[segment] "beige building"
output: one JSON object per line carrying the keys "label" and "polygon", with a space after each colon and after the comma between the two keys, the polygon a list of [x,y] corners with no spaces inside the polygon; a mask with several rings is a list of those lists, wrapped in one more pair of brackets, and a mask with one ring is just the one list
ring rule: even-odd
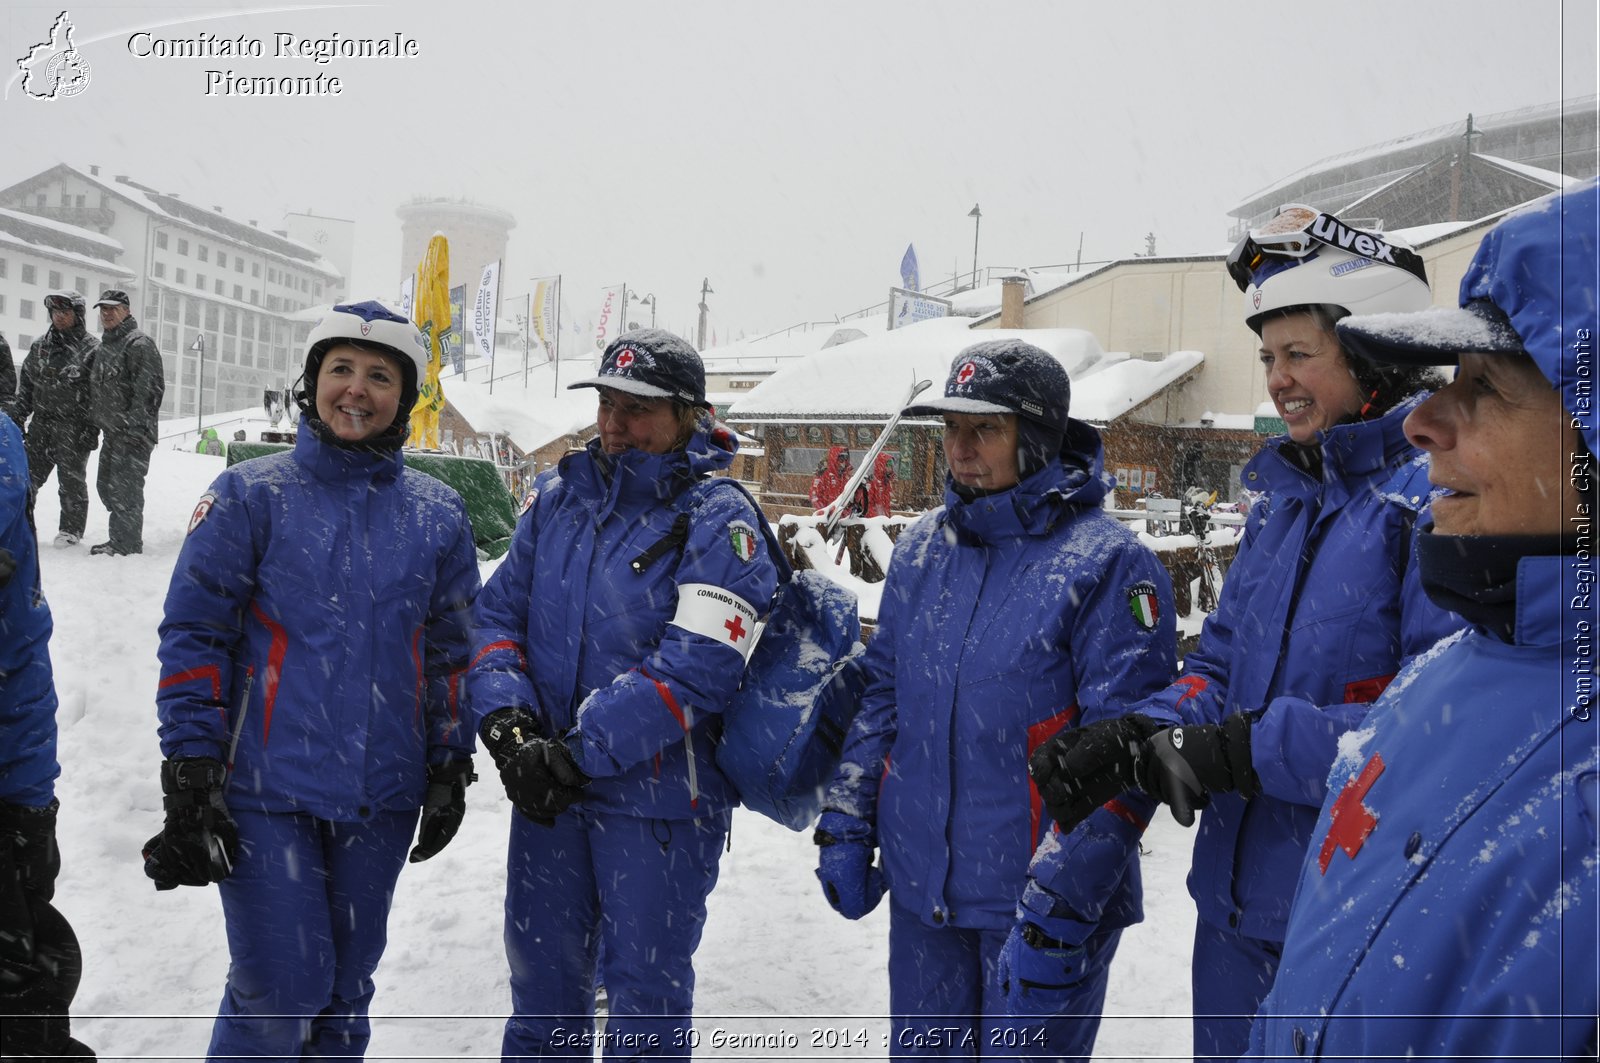
{"label": "beige building", "polygon": [[[1243,296],[1225,270],[1225,255],[1178,258],[1137,258],[1113,262],[1024,301],[1021,328],[1077,328],[1093,333],[1107,350],[1124,351],[1154,361],[1173,351],[1196,350],[1206,354],[1203,371],[1168,390],[1162,400],[1130,413],[1132,420],[1155,424],[1199,425],[1209,417],[1251,415],[1269,399],[1258,361],[1258,339],[1244,323]],[[1426,264],[1436,306],[1456,306],[1460,279],[1481,238],[1496,218],[1488,218],[1463,226],[1425,226],[1415,244]],[[1001,328],[999,312],[980,320],[976,328]]]}

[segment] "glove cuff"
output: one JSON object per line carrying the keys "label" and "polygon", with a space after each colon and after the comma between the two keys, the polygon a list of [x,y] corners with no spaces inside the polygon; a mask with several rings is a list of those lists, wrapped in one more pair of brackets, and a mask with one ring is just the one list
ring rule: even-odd
{"label": "glove cuff", "polygon": [[189,791],[205,791],[222,789],[226,781],[226,768],[220,761],[212,758],[177,758],[164,761],[161,766],[161,786],[164,794],[173,795]]}
{"label": "glove cuff", "polygon": [[1082,944],[1095,929],[1097,925],[1079,917],[1064,900],[1030,879],[1017,908],[1017,918],[1023,926],[1023,939],[1031,948],[1056,949],[1072,948]]}
{"label": "glove cuff", "polygon": [[430,784],[454,785],[458,782],[464,788],[477,780],[473,763],[470,759],[457,759],[430,766],[427,773],[427,779]]}
{"label": "glove cuff", "polygon": [[26,834],[54,829],[60,802],[53,798],[45,806],[32,806],[0,802],[0,830],[13,831]]}
{"label": "glove cuff", "polygon": [[518,746],[541,736],[537,719],[525,709],[520,707],[505,707],[493,711],[484,718],[479,728],[479,735],[485,746],[498,763]]}
{"label": "glove cuff", "polygon": [[1255,716],[1251,714],[1242,712],[1229,715],[1220,726],[1225,755],[1236,792],[1245,799],[1249,799],[1261,792],[1260,780],[1253,767],[1251,739]]}
{"label": "glove cuff", "polygon": [[874,831],[871,825],[859,817],[842,812],[829,810],[823,812],[814,831],[813,840],[817,846],[826,846],[838,843],[859,843],[871,846],[875,844]]}

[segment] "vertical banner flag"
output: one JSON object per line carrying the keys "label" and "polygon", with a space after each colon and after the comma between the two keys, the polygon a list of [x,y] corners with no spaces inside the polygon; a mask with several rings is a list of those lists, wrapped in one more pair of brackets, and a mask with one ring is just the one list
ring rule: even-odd
{"label": "vertical banner flag", "polygon": [[530,316],[536,338],[546,352],[547,358],[554,359],[554,307],[555,303],[553,287],[549,280],[542,279],[537,282],[531,301]]}
{"label": "vertical banner flag", "polygon": [[595,336],[595,345],[598,351],[603,351],[613,337],[610,333],[614,331],[620,334],[621,327],[613,329],[611,319],[615,311],[615,304],[620,295],[621,284],[604,290],[605,294],[601,309]]}
{"label": "vertical banner flag", "polygon": [[920,292],[920,284],[918,264],[913,244],[909,243],[900,265],[900,273],[904,288],[913,292]]}
{"label": "vertical banner flag", "polygon": [[411,318],[415,297],[416,274],[414,273],[405,278],[401,286],[399,299],[401,314],[409,319]]}
{"label": "vertical banner flag", "polygon": [[466,343],[463,335],[465,316],[466,284],[451,287],[449,294],[451,322],[441,337],[441,354],[450,360],[458,375],[466,376]]}
{"label": "vertical banner flag", "polygon": [[495,352],[495,339],[498,307],[500,259],[484,265],[473,308],[473,323],[478,356],[492,360]]}
{"label": "vertical banner flag", "polygon": [[450,327],[449,283],[449,256],[447,240],[437,232],[431,239],[418,272],[415,304],[412,317],[429,347],[428,370],[411,417],[412,430],[408,445],[428,449],[439,449],[439,413],[445,403],[439,377],[442,360],[441,337]]}

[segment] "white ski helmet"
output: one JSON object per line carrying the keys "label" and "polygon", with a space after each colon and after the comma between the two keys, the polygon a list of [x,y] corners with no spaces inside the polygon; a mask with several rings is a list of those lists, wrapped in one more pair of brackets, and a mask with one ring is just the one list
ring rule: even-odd
{"label": "white ski helmet", "polygon": [[315,384],[323,357],[329,349],[342,343],[384,351],[396,357],[402,368],[404,383],[400,414],[407,416],[416,399],[421,382],[426,378],[429,359],[428,343],[418,328],[401,314],[373,299],[359,303],[335,305],[314,325],[307,338],[307,351],[304,369],[305,392],[302,408],[314,407]]}
{"label": "white ski helmet", "polygon": [[1423,261],[1409,245],[1394,237],[1349,227],[1334,216],[1300,204],[1288,204],[1266,225],[1250,231],[1229,254],[1226,267],[1244,295],[1246,324],[1259,335],[1264,318],[1275,311],[1310,305],[1328,305],[1350,314],[1418,311],[1432,305]]}

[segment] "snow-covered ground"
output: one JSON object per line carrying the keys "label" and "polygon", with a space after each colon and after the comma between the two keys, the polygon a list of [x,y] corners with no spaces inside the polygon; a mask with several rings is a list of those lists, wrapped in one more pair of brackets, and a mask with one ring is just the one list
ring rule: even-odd
{"label": "snow-covered ground", "polygon": [[[56,620],[52,649],[59,695],[62,874],[55,903],[68,914],[82,942],[86,971],[75,1007],[75,1031],[105,1059],[189,1059],[202,1057],[228,965],[221,912],[215,889],[156,892],[142,873],[138,849],[161,823],[155,712],[157,626],[168,579],[194,503],[223,466],[220,458],[158,448],[147,486],[146,553],[130,558],[88,557],[86,545],[106,538],[106,513],[93,499],[85,545],[63,551],[51,547],[59,511],[54,478],[47,484],[37,506],[45,587]],[[829,910],[816,883],[811,838],[739,811],[698,956],[697,1019],[702,1059],[884,1058],[887,1034],[886,909],[852,924]],[[439,857],[403,871],[391,919],[389,948],[378,971],[371,1059],[498,1059],[500,1026],[510,1004],[500,935],[506,839],[511,811],[487,757],[479,756],[480,783],[469,790],[469,813],[459,837]],[[1146,922],[1126,933],[1113,972],[1097,1059],[1183,1058],[1189,1053],[1188,969],[1194,910],[1184,887],[1192,836],[1161,814],[1145,839]],[[719,1034],[765,1035],[781,1047],[763,1051],[717,1043]]]}

